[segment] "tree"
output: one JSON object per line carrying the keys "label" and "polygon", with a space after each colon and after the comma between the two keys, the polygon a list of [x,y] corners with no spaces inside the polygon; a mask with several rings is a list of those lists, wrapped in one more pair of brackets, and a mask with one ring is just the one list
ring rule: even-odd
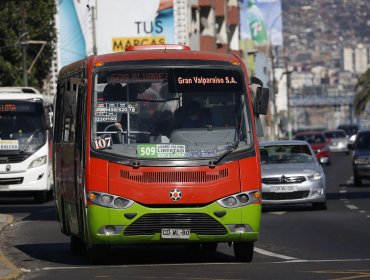
{"label": "tree", "polygon": [[355,88],[354,107],[354,111],[356,116],[358,116],[363,112],[365,111],[367,104],[370,100],[370,70],[369,68],[366,72],[361,75],[357,83]]}
{"label": "tree", "polygon": [[41,1],[35,0],[0,0],[0,86],[24,86],[23,78],[22,49],[22,43],[25,47],[27,60],[25,68],[28,70],[36,57],[41,47],[39,44],[29,44],[28,41],[46,41],[47,43],[37,59],[28,76],[28,85],[41,89],[43,84],[43,80],[49,75],[52,62],[53,54],[56,43],[56,34],[54,17],[56,13],[56,0],[45,0]]}

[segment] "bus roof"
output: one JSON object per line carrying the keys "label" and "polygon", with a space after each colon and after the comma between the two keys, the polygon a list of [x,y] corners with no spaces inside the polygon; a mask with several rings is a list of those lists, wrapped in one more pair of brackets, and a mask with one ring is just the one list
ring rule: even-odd
{"label": "bus roof", "polygon": [[24,93],[40,94],[40,93],[36,88],[30,87],[0,87],[0,93],[7,92]]}
{"label": "bus roof", "polygon": [[52,97],[46,96],[39,93],[31,93],[15,92],[9,91],[11,92],[0,92],[0,100],[27,100],[32,101],[32,100],[36,101],[37,99],[41,100],[45,103],[52,103]]}
{"label": "bus roof", "polygon": [[148,44],[144,47],[129,47],[123,52],[104,54],[95,56],[91,56],[86,59],[84,59],[63,67],[60,71],[61,74],[65,73],[80,67],[83,68],[83,66],[87,61],[91,62],[95,65],[101,66],[105,63],[120,61],[145,60],[168,59],[200,60],[213,60],[227,62],[235,65],[239,65],[241,61],[237,56],[229,53],[221,53],[205,51],[194,51],[187,47],[177,48],[173,45],[152,45],[152,49]]}

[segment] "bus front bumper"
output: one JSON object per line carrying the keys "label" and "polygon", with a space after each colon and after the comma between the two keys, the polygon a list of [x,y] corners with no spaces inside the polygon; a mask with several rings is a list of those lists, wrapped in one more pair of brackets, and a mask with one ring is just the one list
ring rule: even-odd
{"label": "bus front bumper", "polygon": [[[211,204],[203,207],[185,208],[151,208],[145,207],[136,203],[127,209],[120,210],[94,205],[89,205],[87,209],[88,237],[90,244],[109,244],[113,245],[126,244],[144,244],[187,243],[224,242],[249,241],[258,241],[261,212],[261,204],[252,204],[238,208],[224,208],[215,202]],[[165,236],[164,231],[166,231],[174,233],[185,232],[185,235]]]}

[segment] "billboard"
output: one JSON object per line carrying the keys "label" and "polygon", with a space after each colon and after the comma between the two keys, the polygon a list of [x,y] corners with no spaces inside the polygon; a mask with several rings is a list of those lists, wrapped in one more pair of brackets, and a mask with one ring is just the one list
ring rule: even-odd
{"label": "billboard", "polygon": [[59,34],[58,46],[59,54],[59,66],[61,67],[72,62],[83,58],[94,53],[101,54],[124,51],[127,46],[149,44],[175,43],[174,26],[173,0],[97,0],[93,1],[89,0],[58,0],[58,14],[57,23]]}
{"label": "billboard", "polygon": [[283,46],[282,20],[281,0],[241,0],[240,17],[240,21],[241,39],[252,39],[255,45],[264,45],[271,44],[275,46]]}

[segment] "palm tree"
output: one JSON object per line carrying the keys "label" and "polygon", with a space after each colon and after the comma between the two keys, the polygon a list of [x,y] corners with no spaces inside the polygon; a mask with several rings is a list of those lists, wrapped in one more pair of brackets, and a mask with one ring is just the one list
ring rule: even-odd
{"label": "palm tree", "polygon": [[370,101],[370,69],[367,69],[367,71],[361,75],[359,79],[355,88],[354,107],[354,111],[356,116],[358,116],[363,112],[364,112],[368,102]]}

